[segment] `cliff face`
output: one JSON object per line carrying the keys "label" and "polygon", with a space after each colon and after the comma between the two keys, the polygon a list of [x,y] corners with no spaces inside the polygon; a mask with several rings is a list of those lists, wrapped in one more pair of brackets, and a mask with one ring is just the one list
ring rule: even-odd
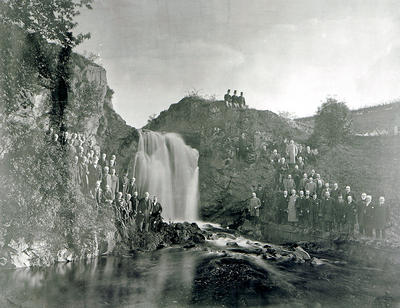
{"label": "cliff face", "polygon": [[[115,243],[115,230],[112,213],[101,213],[97,218],[94,209],[94,200],[83,195],[68,177],[68,156],[64,155],[60,145],[50,142],[51,137],[45,137],[49,121],[48,114],[49,102],[47,89],[40,88],[34,93],[30,93],[29,98],[33,104],[32,108],[21,109],[12,119],[15,129],[12,134],[0,129],[3,138],[8,138],[9,142],[3,143],[1,167],[1,172],[8,172],[10,166],[17,170],[27,169],[26,173],[20,173],[15,177],[3,176],[5,181],[16,183],[15,198],[6,197],[11,191],[0,190],[1,217],[0,222],[0,266],[13,267],[41,266],[61,262],[90,258],[110,250]],[[67,130],[71,133],[76,132],[84,134],[88,139],[92,139],[109,156],[116,154],[120,174],[126,169],[137,146],[138,136],[136,129],[129,126],[114,110],[111,103],[112,93],[107,84],[106,71],[101,67],[75,54],[73,58],[70,98],[66,111]],[[7,147],[21,155],[20,159],[8,155]],[[19,127],[31,135],[26,137],[17,135]],[[25,140],[25,144],[21,144],[20,151],[15,143],[18,138]],[[20,215],[32,215],[32,219]],[[27,225],[24,221],[36,222]],[[51,176],[58,176],[52,180]]]}
{"label": "cliff face", "polygon": [[245,201],[251,196],[251,188],[260,186],[272,188],[273,175],[274,171],[268,159],[271,151],[275,148],[282,151],[283,139],[294,137],[298,140],[305,139],[306,135],[290,122],[269,111],[262,111],[251,109],[238,109],[228,108],[223,101],[209,101],[196,97],[186,97],[176,104],[171,105],[167,111],[163,111],[160,115],[144,128],[152,130],[174,132],[181,134],[187,143],[199,151],[201,218],[207,220],[211,220],[231,224],[236,219],[245,205]]}

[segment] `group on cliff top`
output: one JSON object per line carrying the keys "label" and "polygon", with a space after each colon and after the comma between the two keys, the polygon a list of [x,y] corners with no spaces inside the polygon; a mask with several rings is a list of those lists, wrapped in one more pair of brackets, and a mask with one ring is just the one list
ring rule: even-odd
{"label": "group on cliff top", "polygon": [[[379,238],[385,238],[385,231],[390,225],[390,208],[385,202],[384,196],[380,196],[377,203],[373,202],[372,196],[362,193],[359,200],[351,190],[351,186],[347,185],[342,189],[336,181],[332,185],[307,165],[317,159],[319,151],[311,150],[309,146],[305,147],[300,144],[296,144],[293,140],[289,142],[285,140],[286,150],[282,156],[275,148],[270,155],[269,160],[275,170],[275,177],[274,181],[276,194],[275,203],[271,206],[267,206],[262,186],[253,187],[252,196],[248,203],[249,218],[254,222],[259,222],[261,205],[268,212],[268,216],[279,224],[293,224],[316,230],[344,233],[352,236],[356,235]],[[261,199],[257,198],[258,193]]]}
{"label": "group on cliff top", "polygon": [[[100,148],[93,139],[86,138],[82,133],[71,133],[65,132],[62,139],[66,143],[70,156],[74,159],[70,171],[73,182],[79,186],[82,193],[95,201],[96,211],[102,211],[108,209],[113,209],[116,225],[122,235],[126,235],[127,229],[132,227],[140,231],[158,230],[159,226],[162,221],[161,215],[162,207],[156,196],[150,197],[149,193],[145,192],[142,198],[139,198],[135,177],[128,178],[128,171],[122,176],[118,176],[117,171],[121,169],[118,164],[116,155],[114,153],[109,160],[107,153],[102,153],[100,159]],[[59,142],[59,136],[50,130],[49,134],[53,142]]]}
{"label": "group on cliff top", "polygon": [[231,90],[229,88],[224,96],[224,100],[226,104],[227,107],[238,108],[247,108],[246,102],[242,92],[240,92],[240,96],[237,96],[237,90],[234,90],[233,95],[230,94]]}

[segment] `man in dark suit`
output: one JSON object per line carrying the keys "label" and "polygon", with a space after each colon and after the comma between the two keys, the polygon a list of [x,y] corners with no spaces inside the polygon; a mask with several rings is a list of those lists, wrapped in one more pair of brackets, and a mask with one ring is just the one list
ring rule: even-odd
{"label": "man in dark suit", "polygon": [[151,206],[152,206],[148,191],[147,193],[146,191],[144,198],[139,201],[137,216],[137,227],[142,233],[143,229],[148,232],[149,228],[149,218],[151,210]]}
{"label": "man in dark suit", "polygon": [[239,105],[239,100],[238,102],[239,97],[237,95],[237,90],[234,90],[234,92],[232,96],[232,106],[234,107],[238,107]]}
{"label": "man in dark suit", "polygon": [[123,177],[121,177],[120,183],[119,187],[120,187],[122,192],[125,197],[128,192],[128,187],[129,183],[128,172],[126,172]]}
{"label": "man in dark suit", "polygon": [[[333,185],[333,187],[330,193],[331,196],[335,201],[338,200],[338,196],[343,194],[341,192],[341,191],[338,185],[339,184],[335,182]],[[343,198],[345,202],[348,200]]]}
{"label": "man in dark suit", "polygon": [[287,222],[287,211],[289,199],[288,192],[286,191],[282,192],[284,193],[279,193],[276,200],[276,219],[278,224],[282,224]]}
{"label": "man in dark suit", "polygon": [[243,92],[240,92],[240,96],[238,98],[238,104],[240,108],[245,108],[246,104],[246,103],[245,99],[243,95]]}
{"label": "man in dark suit", "polygon": [[110,186],[113,193],[115,196],[119,191],[119,179],[114,168],[112,168],[111,171],[111,186]]}
{"label": "man in dark suit", "polygon": [[132,195],[131,200],[130,198],[131,204],[131,215],[130,213],[131,218],[136,218],[138,210],[139,201],[140,201],[138,197],[138,193],[136,190]]}
{"label": "man in dark suit", "polygon": [[112,192],[109,185],[105,185],[105,191],[103,195],[103,199],[107,206],[111,207],[112,203],[113,203],[114,197],[112,194]]}
{"label": "man in dark suit", "polygon": [[231,105],[232,100],[232,96],[230,95],[230,91],[232,90],[228,89],[226,94],[224,96],[224,100],[226,104],[227,107],[230,107]]}
{"label": "man in dark suit", "polygon": [[162,207],[158,200],[156,196],[155,195],[152,201],[152,206],[150,218],[150,227],[152,231],[158,231],[161,223],[162,221],[161,212],[162,214]]}
{"label": "man in dark suit", "polygon": [[101,187],[102,185],[103,192],[104,190],[105,192],[107,184],[111,189],[111,175],[109,173],[109,169],[106,165],[106,167],[104,167],[104,171],[103,173]]}
{"label": "man in dark suit", "polygon": [[304,191],[305,193],[306,189],[306,185],[308,182],[308,180],[307,173],[305,173],[304,172],[303,177],[301,180],[300,178],[299,185],[298,189]]}
{"label": "man in dark suit", "polygon": [[351,187],[350,186],[346,186],[345,190],[345,194],[344,199],[348,200],[347,199],[348,196],[352,196],[353,203],[354,202],[356,202],[355,194],[351,191]]}
{"label": "man in dark suit", "polygon": [[109,162],[108,162],[106,153],[103,153],[101,158],[99,162],[99,165],[102,166],[103,170],[107,165],[107,167],[109,166]]}
{"label": "man in dark suit", "polygon": [[97,208],[99,208],[100,207],[102,202],[103,194],[102,190],[100,186],[101,182],[99,181],[97,181],[96,184],[94,191],[94,196],[96,203]]}
{"label": "man in dark suit", "polygon": [[334,206],[333,200],[334,199],[330,198],[330,192],[326,191],[322,200],[321,201],[321,205],[323,216],[324,229],[329,232],[332,231],[334,218],[333,212]]}
{"label": "man in dark suit", "polygon": [[127,193],[131,194],[133,196],[136,191],[137,191],[136,181],[135,177],[132,177],[129,182],[129,184],[127,188]]}
{"label": "man in dark suit", "polygon": [[[359,201],[357,203],[356,201],[357,207],[357,220],[359,227],[359,231],[360,235],[364,235],[366,232],[366,207],[367,199],[366,201],[367,194],[364,192],[363,192]],[[352,197],[352,201],[354,202],[352,195],[348,195]]]}

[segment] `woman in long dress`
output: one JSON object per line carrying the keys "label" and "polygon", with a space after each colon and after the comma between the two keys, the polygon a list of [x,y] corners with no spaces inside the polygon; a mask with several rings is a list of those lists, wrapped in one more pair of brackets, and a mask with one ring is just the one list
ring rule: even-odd
{"label": "woman in long dress", "polygon": [[289,199],[288,206],[288,222],[290,223],[294,223],[298,222],[295,203],[296,203],[297,196],[296,193],[296,189],[295,191],[293,188],[292,193]]}

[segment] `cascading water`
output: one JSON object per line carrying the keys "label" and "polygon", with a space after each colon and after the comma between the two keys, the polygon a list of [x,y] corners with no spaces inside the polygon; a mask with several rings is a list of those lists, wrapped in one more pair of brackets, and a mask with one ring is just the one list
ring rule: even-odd
{"label": "cascading water", "polygon": [[134,173],[136,180],[139,195],[142,196],[147,191],[153,196],[157,197],[163,208],[162,216],[164,220],[171,221],[182,220],[193,221],[197,220],[199,193],[198,185],[199,185],[198,151],[185,144],[182,138],[178,134],[170,133],[161,133],[149,131],[141,131],[140,136],[138,150],[134,162]]}

